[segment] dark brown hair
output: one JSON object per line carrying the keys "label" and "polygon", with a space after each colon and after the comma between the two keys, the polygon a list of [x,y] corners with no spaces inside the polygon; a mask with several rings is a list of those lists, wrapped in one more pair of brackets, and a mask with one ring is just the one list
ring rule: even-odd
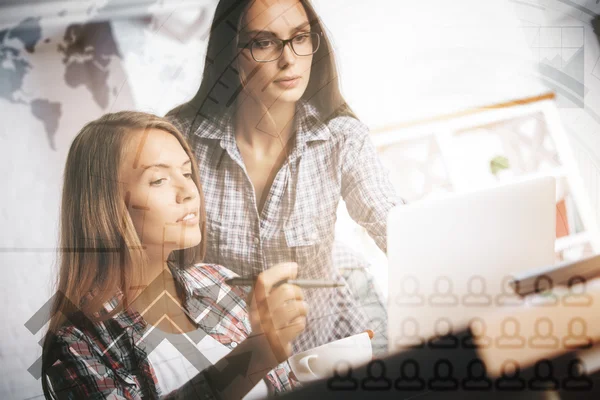
{"label": "dark brown hair", "polygon": [[[196,94],[190,101],[179,106],[169,112],[168,117],[191,119],[197,121],[222,116],[235,101],[242,89],[239,71],[234,67],[241,50],[237,48],[238,38],[245,12],[256,0],[221,0],[218,4],[211,27],[201,84]],[[340,91],[338,73],[331,43],[315,10],[309,0],[299,0],[306,12],[312,31],[321,34],[321,45],[313,57],[309,82],[302,99],[308,101],[316,107],[323,120],[327,121],[332,118],[345,115],[357,118],[344,99]],[[252,71],[248,77],[251,79]]]}

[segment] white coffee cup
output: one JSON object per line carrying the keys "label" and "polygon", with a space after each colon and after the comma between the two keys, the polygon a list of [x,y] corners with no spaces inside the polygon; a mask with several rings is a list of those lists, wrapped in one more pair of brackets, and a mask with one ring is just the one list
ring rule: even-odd
{"label": "white coffee cup", "polygon": [[354,369],[368,363],[372,358],[372,351],[371,338],[367,332],[354,335],[319,346],[291,356],[288,360],[289,364],[297,379],[301,382],[305,382],[312,381],[333,376],[336,371],[336,367],[343,365],[346,369],[349,367]]}

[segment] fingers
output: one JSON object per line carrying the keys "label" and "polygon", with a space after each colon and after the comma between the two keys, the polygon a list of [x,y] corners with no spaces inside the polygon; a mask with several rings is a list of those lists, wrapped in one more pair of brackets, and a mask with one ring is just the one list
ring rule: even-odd
{"label": "fingers", "polygon": [[294,340],[297,336],[305,330],[307,321],[306,316],[299,316],[290,322],[287,327],[283,328],[279,330],[279,337],[282,338],[289,343]]}
{"label": "fingers", "polygon": [[272,326],[275,330],[288,325],[291,321],[299,316],[306,316],[308,313],[308,303],[300,300],[291,300],[280,304],[276,308],[270,307],[265,303],[259,306],[260,320],[263,327]]}
{"label": "fingers", "polygon": [[299,317],[306,317],[308,313],[308,304],[303,301],[290,301],[289,303],[285,304],[271,312],[274,327],[278,330],[288,326],[295,320]]}
{"label": "fingers", "polygon": [[289,262],[287,263],[280,263],[262,272],[258,277],[254,288],[256,299],[259,302],[264,301],[273,288],[273,286],[282,281],[289,279],[295,279],[298,271],[297,263]]}
{"label": "fingers", "polygon": [[268,297],[268,302],[271,307],[275,308],[286,301],[293,300],[304,300],[304,296],[301,288],[295,285],[287,284],[283,284],[272,290]]}
{"label": "fingers", "polygon": [[279,362],[283,362],[291,355],[292,347],[291,343],[297,336],[305,330],[307,321],[306,316],[299,316],[293,320],[285,327],[267,335],[271,349],[271,350]]}
{"label": "fingers", "polygon": [[297,263],[280,263],[259,274],[250,298],[251,302],[250,314],[253,331],[259,332],[266,335],[274,353],[280,361],[285,360],[291,351],[291,342],[306,328],[308,309],[308,305],[304,300],[304,295],[301,288],[295,285],[281,282],[290,279],[296,279],[298,271]]}
{"label": "fingers", "polygon": [[303,303],[304,297],[302,290],[298,286],[287,284],[282,284],[271,292],[267,297],[265,301],[257,302],[257,307],[259,311],[261,320],[263,325],[271,323],[278,328],[285,325],[293,316],[284,320],[283,313],[288,312],[288,313],[300,310],[304,310],[307,308],[306,304],[297,304]]}

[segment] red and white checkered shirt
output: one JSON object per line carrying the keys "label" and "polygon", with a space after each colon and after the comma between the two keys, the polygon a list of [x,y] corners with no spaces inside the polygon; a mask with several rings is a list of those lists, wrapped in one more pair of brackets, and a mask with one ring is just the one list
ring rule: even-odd
{"label": "red and white checkered shirt", "polygon": [[[206,202],[208,241],[206,261],[224,265],[243,276],[256,275],[277,263],[293,261],[299,263],[299,278],[320,278],[341,279],[337,269],[345,265],[334,265],[332,251],[337,208],[341,198],[345,201],[351,217],[366,229],[381,249],[386,250],[386,226],[387,214],[392,207],[403,202],[397,195],[377,154],[366,126],[357,119],[347,116],[339,116],[324,122],[315,106],[302,101],[297,104],[295,118],[295,144],[286,161],[275,177],[262,210],[259,214],[253,186],[236,143],[234,132],[234,119],[231,111],[220,117],[202,118],[185,106],[167,116],[189,140],[197,158]],[[369,329],[367,317],[346,288],[305,290],[305,296],[310,306],[307,328],[294,343],[294,351],[301,351]]]}
{"label": "red and white checkered shirt", "polygon": [[[159,399],[173,399],[194,398],[210,400],[217,398],[215,389],[204,374],[200,373],[179,389],[162,396],[158,387],[156,375],[147,355],[164,339],[169,340],[201,372],[212,364],[194,347],[207,333],[228,348],[232,349],[249,335],[251,331],[245,300],[247,292],[237,287],[231,287],[223,282],[238,275],[219,265],[199,264],[180,271],[174,271],[181,279],[186,291],[186,311],[201,329],[185,336],[165,333],[147,324],[139,313],[131,309],[127,309],[102,322],[70,323],[59,330],[55,336],[53,351],[54,361],[48,372],[48,378],[54,392],[59,399]],[[266,377],[273,392],[279,393],[293,389],[289,378],[290,370],[287,360],[269,372]],[[118,296],[106,307],[107,312],[117,304]]]}

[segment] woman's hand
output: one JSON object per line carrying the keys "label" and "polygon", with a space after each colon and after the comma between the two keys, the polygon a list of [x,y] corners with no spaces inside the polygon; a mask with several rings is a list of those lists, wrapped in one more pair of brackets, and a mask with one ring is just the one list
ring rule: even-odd
{"label": "woman's hand", "polygon": [[280,263],[261,273],[258,277],[253,290],[250,294],[249,305],[249,313],[253,336],[264,334],[278,363],[285,361],[292,353],[292,341],[305,329],[308,306],[304,299],[302,291],[298,286],[285,283],[275,286],[280,282],[289,279],[295,279],[297,275],[297,263]]}

